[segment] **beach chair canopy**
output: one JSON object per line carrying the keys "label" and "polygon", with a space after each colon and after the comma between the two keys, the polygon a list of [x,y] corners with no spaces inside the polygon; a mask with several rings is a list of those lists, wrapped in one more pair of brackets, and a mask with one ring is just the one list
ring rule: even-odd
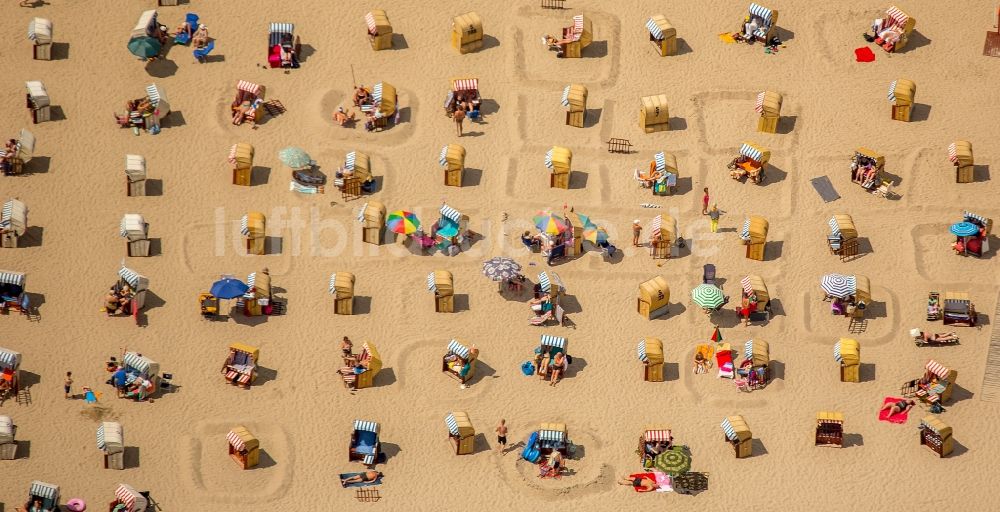
{"label": "beach chair canopy", "polygon": [[915,84],[913,81],[906,79],[897,79],[890,83],[887,97],[890,102],[893,102],[898,105],[909,105],[913,103],[915,92]]}
{"label": "beach chair canopy", "polygon": [[757,163],[762,165],[767,163],[769,161],[770,151],[751,142],[743,142],[740,148],[740,155],[744,156]]}
{"label": "beach chair canopy", "polygon": [[164,90],[154,83],[146,87],[146,94],[151,104],[158,112],[157,117],[161,118],[169,113],[170,109]]}
{"label": "beach chair canopy", "polygon": [[454,208],[445,204],[438,210],[442,217],[442,219],[446,219],[457,224],[462,222],[464,215],[460,212]]}
{"label": "beach chair canopy", "polygon": [[772,23],[773,15],[773,11],[770,9],[755,3],[751,3],[749,7],[749,15],[761,18],[763,21],[763,25],[761,25],[753,35],[757,37],[764,38],[767,34]]}
{"label": "beach chair canopy", "polygon": [[661,152],[654,154],[654,161],[656,172],[667,172],[675,175],[679,174],[676,159],[676,157],[673,153]]}
{"label": "beach chair canopy", "polygon": [[6,348],[0,348],[0,369],[15,371],[19,369],[22,357],[20,353]]}
{"label": "beach chair canopy", "polygon": [[539,286],[544,293],[565,293],[566,288],[560,277],[554,272],[541,271],[538,275]]}
{"label": "beach chair canopy", "polygon": [[896,6],[892,5],[886,11],[886,15],[888,19],[888,23],[886,28],[897,27],[907,35],[914,29],[916,20]]}
{"label": "beach chair canopy", "polygon": [[856,285],[856,290],[855,297],[858,302],[871,302],[870,281],[868,277],[859,275],[855,275],[854,277]]}
{"label": "beach chair canopy", "polygon": [[963,221],[972,223],[982,227],[986,227],[988,232],[992,226],[992,220],[984,216],[974,213],[967,211],[963,211]]}
{"label": "beach chair canopy", "polygon": [[454,92],[471,91],[478,91],[478,78],[460,78],[458,79],[452,79],[452,88]]}
{"label": "beach chair canopy", "polygon": [[362,345],[362,350],[359,360],[369,359],[368,371],[374,372],[375,375],[381,370],[382,366],[380,355],[375,345],[369,341],[365,341]]}
{"label": "beach chair canopy", "polygon": [[657,94],[659,95],[648,96],[640,98],[641,107],[645,116],[645,124],[649,125],[654,124],[660,124],[669,122],[669,110],[667,96],[664,94]]}
{"label": "beach chair canopy", "polygon": [[385,82],[379,82],[373,87],[372,94],[373,101],[377,106],[376,117],[387,117],[392,115],[396,112],[397,100],[397,93],[395,87]]}
{"label": "beach chair canopy", "polygon": [[374,432],[377,436],[380,432],[380,425],[378,422],[363,420],[354,420],[354,430],[356,431],[369,432]]}
{"label": "beach chair canopy", "polygon": [[138,181],[146,178],[146,161],[144,157],[139,155],[127,154],[125,164],[125,171],[131,182],[132,181]]}
{"label": "beach chair canopy", "polygon": [[448,144],[442,147],[439,157],[439,164],[443,167],[450,167],[454,166],[459,167],[464,167],[464,162],[466,151],[463,146],[456,144]]}
{"label": "beach chair canopy", "polygon": [[144,356],[139,355],[138,353],[129,351],[124,353],[123,362],[126,367],[136,370],[141,375],[148,377],[158,375],[159,371],[159,364]]}
{"label": "beach chair canopy", "polygon": [[448,414],[445,418],[445,423],[450,435],[462,438],[475,435],[475,431],[468,416],[465,412],[460,412],[456,411]]}
{"label": "beach chair canopy", "polygon": [[38,108],[48,106],[50,105],[50,99],[44,84],[40,81],[29,81],[25,82],[27,93],[30,97],[34,107]]}
{"label": "beach chair canopy", "polygon": [[0,210],[0,228],[11,230],[18,236],[24,235],[27,227],[27,217],[28,209],[24,203],[16,199],[12,198],[5,202]]}
{"label": "beach chair canopy", "polygon": [[142,240],[147,238],[147,224],[141,214],[125,214],[120,223],[120,229],[119,233],[122,238],[126,238],[130,241]]}
{"label": "beach chair canopy", "polygon": [[119,278],[130,286],[134,292],[143,291],[148,289],[148,278],[139,274],[133,270],[123,266],[118,271]]}
{"label": "beach chair canopy", "polygon": [[386,213],[386,207],[382,202],[373,200],[364,204],[360,209],[357,218],[358,221],[367,225],[364,227],[380,227],[384,224]]}
{"label": "beach chair canopy", "polygon": [[925,364],[925,369],[931,372],[935,375],[942,380],[947,380],[949,376],[950,369],[938,362],[934,360],[930,360]]}
{"label": "beach chair canopy", "polygon": [[661,40],[676,36],[676,30],[671,24],[663,15],[657,14],[649,18],[646,22],[645,27],[653,38],[657,40]]}
{"label": "beach chair canopy", "polygon": [[669,301],[670,293],[668,282],[663,276],[657,276],[639,285],[639,299],[652,305],[650,309],[655,309]]}
{"label": "beach chair canopy", "polygon": [[263,89],[261,85],[244,80],[239,80],[236,87],[238,91],[246,92],[256,97],[260,96]]}
{"label": "beach chair canopy", "polygon": [[0,445],[5,444],[13,443],[15,439],[15,427],[12,419],[10,416],[0,415]]}
{"label": "beach chair canopy", "polygon": [[572,112],[577,112],[585,110],[587,101],[588,90],[583,84],[570,84],[565,87],[562,95],[561,104]]}
{"label": "beach chair canopy", "polygon": [[968,294],[963,292],[945,292],[942,298],[943,311],[947,313],[955,313],[961,315],[967,315],[971,310],[972,304]]}
{"label": "beach chair canopy", "polygon": [[458,356],[463,359],[468,360],[470,353],[470,349],[457,340],[452,338],[449,343],[447,349],[449,354],[454,354]]}
{"label": "beach chair canopy", "polygon": [[0,285],[7,285],[5,286],[0,286],[0,290],[2,290],[5,295],[13,297],[19,296],[23,292],[26,281],[26,274],[7,270],[0,270]]}
{"label": "beach chair canopy", "polygon": [[963,166],[973,165],[973,155],[972,146],[969,141],[956,141],[949,145],[948,150],[948,160],[956,165]]}
{"label": "beach chair canopy", "polygon": [[566,442],[568,436],[566,424],[561,423],[542,423],[538,432],[540,441]]}
{"label": "beach chair canopy", "polygon": [[52,43],[52,21],[48,19],[35,17],[29,22],[27,36],[29,40],[34,41],[34,45],[43,45]]}
{"label": "beach chair canopy", "polygon": [[97,427],[96,436],[97,448],[109,454],[120,453],[124,451],[124,444],[123,429],[121,424],[117,422],[103,422]]}
{"label": "beach chair canopy", "polygon": [[233,343],[229,345],[229,350],[237,353],[246,355],[240,359],[247,361],[243,363],[237,363],[240,364],[251,365],[256,363],[259,358],[259,347],[256,347],[240,343]]}
{"label": "beach chair canopy", "polygon": [[384,10],[379,9],[375,9],[367,13],[366,13],[364,17],[368,33],[373,36],[392,34],[392,27]]}
{"label": "beach chair canopy", "polygon": [[858,237],[858,233],[851,216],[846,214],[836,214],[828,220],[828,224],[831,230],[831,237],[841,238],[845,240],[850,240]]}
{"label": "beach chair canopy", "polygon": [[592,20],[581,14],[579,15],[575,15],[572,19],[572,39],[580,43],[582,48],[586,47],[591,43],[593,38],[592,33]]}
{"label": "beach chair canopy", "polygon": [[747,296],[753,295],[756,296],[758,303],[765,303],[770,300],[768,290],[764,281],[760,276],[754,275],[747,275],[741,279],[740,283]]}
{"label": "beach chair canopy", "polygon": [[345,159],[344,170],[353,173],[354,177],[359,179],[363,182],[368,182],[372,180],[370,157],[368,154],[360,151],[351,151],[345,155]]}
{"label": "beach chair canopy", "polygon": [[238,168],[246,168],[252,166],[254,155],[254,148],[250,143],[241,142],[233,145],[230,150],[227,160],[230,164]]}
{"label": "beach chair canopy", "polygon": [[663,425],[658,425],[652,426],[645,426],[642,437],[644,442],[669,442],[672,438],[672,431],[670,427]]}
{"label": "beach chair canopy", "polygon": [[147,498],[130,486],[125,484],[119,484],[115,491],[115,498],[121,503],[125,505],[125,512],[145,512],[149,506]]}
{"label": "beach chair canopy", "polygon": [[269,47],[271,47],[282,44],[282,36],[286,35],[290,36],[294,35],[294,24],[290,23],[286,23],[270,22],[268,31]]}
{"label": "beach chair canopy", "polygon": [[[27,163],[32,159],[36,141],[34,135],[29,131],[23,128],[16,143],[16,151],[14,157],[20,159],[23,163]],[[0,157],[8,156],[5,150],[0,150]]]}
{"label": "beach chair canopy", "polygon": [[29,496],[41,498],[44,500],[43,507],[53,509],[59,500],[60,491],[59,486],[36,480],[31,482],[29,490]]}
{"label": "beach chair canopy", "polygon": [[345,298],[353,296],[355,278],[353,274],[346,272],[335,272],[330,276],[328,292],[332,295],[337,295],[337,298]]}
{"label": "beach chair canopy", "polygon": [[722,420],[721,427],[727,439],[731,441],[743,442],[751,439],[752,434],[743,417],[739,415],[733,415]]}
{"label": "beach chair canopy", "polygon": [[740,238],[751,243],[762,243],[766,242],[769,225],[768,221],[762,217],[758,216],[751,216],[745,220],[740,233]]}
{"label": "beach chair canopy", "polygon": [[843,424],[844,421],[843,414],[839,412],[833,412],[826,411],[822,412],[817,412],[817,425],[828,424]]}
{"label": "beach chair canopy", "polygon": [[259,440],[243,426],[235,426],[227,434],[226,438],[230,445],[237,451],[250,451],[259,448]]}
{"label": "beach chair canopy", "polygon": [[639,341],[637,349],[638,357],[639,361],[651,364],[659,364],[664,362],[662,342],[659,338],[644,338]]}
{"label": "beach chair canopy", "polygon": [[952,434],[952,428],[938,419],[935,415],[928,415],[921,419],[919,427],[923,429],[927,429],[936,434],[942,438],[949,438]]}
{"label": "beach chair canopy", "polygon": [[782,95],[776,92],[770,91],[763,91],[757,95],[754,108],[756,112],[762,116],[771,117],[779,116],[780,114],[782,101]]}
{"label": "beach chair canopy", "polygon": [[561,350],[551,352],[556,352],[561,351],[565,353],[567,349],[568,342],[567,338],[544,334],[540,336],[540,346],[549,348],[550,349],[559,349]]}
{"label": "beach chair canopy", "polygon": [[744,358],[752,361],[753,367],[767,366],[770,360],[769,355],[769,346],[767,342],[760,339],[751,339],[744,344]]}
{"label": "beach chair canopy", "polygon": [[566,147],[554,146],[545,154],[545,166],[550,169],[560,168],[561,169],[569,170],[571,166],[572,156],[572,151]]}
{"label": "beach chair canopy", "polygon": [[461,33],[461,44],[466,44],[473,41],[481,40],[483,35],[482,18],[475,12],[468,12],[453,18],[453,31]]}
{"label": "beach chair canopy", "polygon": [[859,159],[863,157],[874,161],[876,167],[880,168],[884,167],[885,160],[883,155],[869,148],[865,147],[858,147],[855,152],[855,158]]}
{"label": "beach chair canopy", "polygon": [[269,299],[271,296],[271,282],[270,275],[263,271],[261,272],[253,272],[248,275],[246,283],[248,290],[243,297],[245,299]]}
{"label": "beach chair canopy", "polygon": [[130,34],[130,39],[140,37],[153,36],[158,29],[157,12],[156,10],[147,10],[142,13],[138,19]]}
{"label": "beach chair canopy", "polygon": [[676,237],[677,230],[676,221],[673,217],[665,214],[661,214],[653,218],[649,225],[650,234],[648,239],[655,241],[663,241],[672,244]]}
{"label": "beach chair canopy", "polygon": [[427,289],[439,296],[446,296],[453,295],[454,290],[453,281],[453,276],[451,272],[442,270],[430,272],[427,277]]}
{"label": "beach chair canopy", "polygon": [[265,236],[265,231],[266,219],[263,213],[257,212],[249,212],[241,218],[241,234],[246,237],[253,239],[261,238]]}
{"label": "beach chair canopy", "polygon": [[842,338],[835,344],[833,352],[835,361],[843,365],[856,365],[860,364],[860,345],[856,340],[847,338]]}

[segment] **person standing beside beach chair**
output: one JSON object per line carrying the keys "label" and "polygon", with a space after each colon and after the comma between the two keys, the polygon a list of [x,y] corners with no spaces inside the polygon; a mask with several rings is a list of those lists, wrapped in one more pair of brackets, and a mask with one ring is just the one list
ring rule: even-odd
{"label": "person standing beside beach chair", "polygon": [[455,123],[458,136],[461,137],[463,134],[463,121],[466,116],[464,109],[457,109],[453,115],[453,119]]}

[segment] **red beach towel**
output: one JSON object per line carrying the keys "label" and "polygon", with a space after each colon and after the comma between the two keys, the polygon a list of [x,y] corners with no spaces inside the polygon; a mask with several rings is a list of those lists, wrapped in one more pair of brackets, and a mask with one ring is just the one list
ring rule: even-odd
{"label": "red beach towel", "polygon": [[873,62],[875,59],[875,55],[870,48],[866,46],[855,49],[855,53],[857,62]]}
{"label": "red beach towel", "polygon": [[[879,413],[879,420],[899,424],[903,424],[907,422],[908,418],[908,411],[889,416],[889,410],[881,410]],[[905,399],[896,397],[886,397],[884,400],[883,405],[890,403],[894,403]]]}

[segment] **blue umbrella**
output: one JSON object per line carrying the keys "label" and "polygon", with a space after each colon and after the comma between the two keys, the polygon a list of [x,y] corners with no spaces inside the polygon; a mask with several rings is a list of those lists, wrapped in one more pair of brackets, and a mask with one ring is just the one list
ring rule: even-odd
{"label": "blue umbrella", "polygon": [[247,285],[237,279],[227,277],[214,282],[210,290],[211,294],[221,299],[231,299],[239,297],[246,293],[250,289]]}
{"label": "blue umbrella", "polygon": [[157,56],[160,52],[162,47],[160,42],[156,38],[150,37],[138,37],[130,40],[127,45],[130,52],[137,57],[144,60]]}
{"label": "blue umbrella", "polygon": [[973,236],[979,234],[979,227],[972,223],[968,222],[960,222],[953,224],[950,228],[950,232],[955,235],[960,237]]}
{"label": "blue umbrella", "polygon": [[302,149],[297,147],[287,147],[279,151],[279,160],[287,166],[293,169],[302,169],[310,166],[312,158]]}

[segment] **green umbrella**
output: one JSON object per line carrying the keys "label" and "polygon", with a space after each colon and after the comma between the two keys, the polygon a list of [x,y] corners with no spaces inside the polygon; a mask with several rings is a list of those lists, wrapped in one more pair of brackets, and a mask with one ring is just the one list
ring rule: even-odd
{"label": "green umbrella", "polygon": [[691,458],[686,452],[683,447],[676,446],[656,456],[654,460],[654,468],[658,469],[672,476],[676,476],[690,470],[691,464]]}
{"label": "green umbrella", "polygon": [[310,166],[312,159],[303,149],[295,147],[287,147],[279,151],[279,158],[282,163],[293,169],[302,169]]}
{"label": "green umbrella", "polygon": [[130,40],[127,46],[130,52],[134,55],[143,60],[155,57],[161,52],[161,44],[156,38],[150,37],[138,37]]}
{"label": "green umbrella", "polygon": [[721,289],[714,285],[706,284],[702,284],[693,289],[691,293],[691,297],[693,302],[702,308],[711,310],[716,308],[723,304],[725,299]]}

